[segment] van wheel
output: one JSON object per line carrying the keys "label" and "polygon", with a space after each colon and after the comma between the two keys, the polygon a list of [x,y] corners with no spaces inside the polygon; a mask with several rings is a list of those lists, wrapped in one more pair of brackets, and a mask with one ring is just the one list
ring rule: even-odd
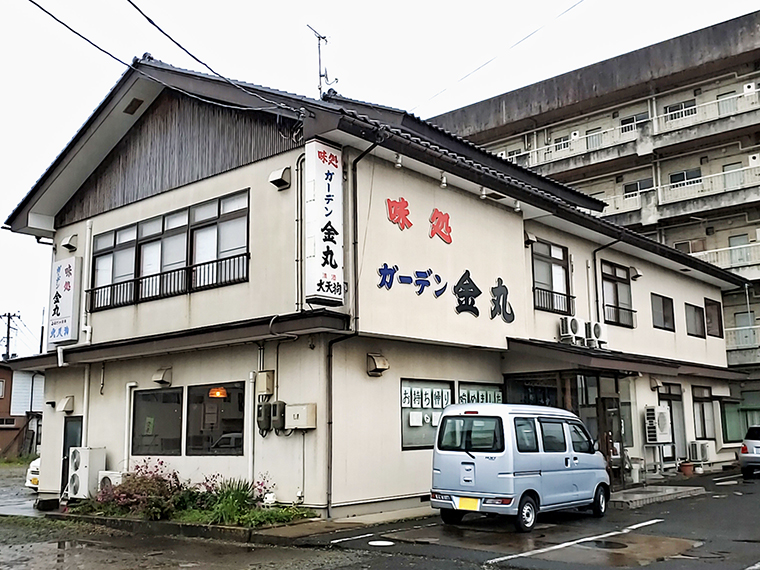
{"label": "van wheel", "polygon": [[444,523],[450,525],[454,525],[459,524],[462,520],[465,513],[464,512],[452,509],[441,509],[441,517]]}
{"label": "van wheel", "polygon": [[608,501],[605,489],[600,485],[596,490],[592,506],[593,516],[600,518],[604,516],[607,510]]}
{"label": "van wheel", "polygon": [[515,522],[516,530],[519,532],[530,532],[534,527],[536,523],[537,513],[537,509],[536,504],[533,498],[525,494],[521,499],[519,503],[517,516]]}

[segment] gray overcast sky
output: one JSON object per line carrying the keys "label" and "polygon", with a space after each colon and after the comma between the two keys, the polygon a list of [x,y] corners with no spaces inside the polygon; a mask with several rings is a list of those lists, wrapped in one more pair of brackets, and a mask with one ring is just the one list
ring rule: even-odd
{"label": "gray overcast sky", "polygon": [[[546,0],[529,2],[474,0],[465,3],[386,0],[370,3],[353,0],[268,2],[245,0],[133,0],[145,13],[201,60],[228,77],[309,96],[318,97],[317,41],[307,24],[329,38],[321,57],[337,92],[353,98],[401,108],[426,118],[574,69],[754,11],[758,0],[731,0],[717,3],[697,0],[581,0]],[[125,71],[123,67],[59,25],[27,0],[1,0],[0,5],[0,49],[2,129],[0,221],[5,220]],[[155,30],[126,0],[36,0],[56,16],[124,62],[148,52],[171,65],[206,71]],[[23,356],[37,351],[43,306],[47,305],[51,251],[31,238],[0,230],[0,313],[17,312],[23,319],[13,351]],[[464,80],[459,80],[495,56],[495,60]],[[540,27],[537,32],[514,48],[509,47]]]}

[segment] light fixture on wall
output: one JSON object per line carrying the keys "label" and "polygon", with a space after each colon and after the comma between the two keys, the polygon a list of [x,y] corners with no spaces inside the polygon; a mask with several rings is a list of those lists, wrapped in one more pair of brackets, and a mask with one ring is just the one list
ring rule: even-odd
{"label": "light fixture on wall", "polygon": [[514,212],[518,213],[521,212],[521,205],[519,201],[517,200],[515,200],[513,207]]}
{"label": "light fixture on wall", "polygon": [[481,185],[480,190],[480,197],[483,201],[484,200],[487,198],[487,191],[485,187]]}
{"label": "light fixture on wall", "polygon": [[291,181],[291,174],[290,167],[288,166],[274,171],[270,173],[269,179],[269,183],[276,187],[278,191],[284,190],[290,187]]}
{"label": "light fixture on wall", "polygon": [[389,369],[389,362],[382,354],[376,353],[367,353],[367,374],[373,377],[377,377],[381,376],[383,372]]}
{"label": "light fixture on wall", "polygon": [[642,277],[642,273],[635,267],[631,266],[630,269],[630,279],[634,281],[640,279],[638,278]]}
{"label": "light fixture on wall", "polygon": [[77,234],[73,234],[64,238],[61,243],[61,247],[71,252],[76,251],[77,247],[77,242],[78,236]]}
{"label": "light fixture on wall", "polygon": [[227,390],[223,387],[214,387],[209,390],[209,398],[227,398]]}
{"label": "light fixture on wall", "polygon": [[402,168],[402,159],[401,155],[397,153],[395,156],[395,168],[398,169]]}
{"label": "light fixture on wall", "polygon": [[440,180],[440,187],[442,188],[446,188],[447,186],[447,179],[444,173],[442,172],[441,171]]}
{"label": "light fixture on wall", "polygon": [[166,367],[164,368],[160,368],[154,373],[152,377],[152,381],[158,384],[163,387],[171,386],[172,382],[172,367]]}

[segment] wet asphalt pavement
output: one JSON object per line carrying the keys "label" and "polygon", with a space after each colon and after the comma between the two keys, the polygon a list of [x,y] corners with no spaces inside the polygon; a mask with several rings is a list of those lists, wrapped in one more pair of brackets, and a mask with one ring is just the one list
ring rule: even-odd
{"label": "wet asphalt pavement", "polygon": [[[137,536],[93,525],[36,518],[0,517],[0,570],[54,569],[59,570],[133,569],[196,568],[218,570],[251,569],[315,570],[320,569],[365,570],[413,569],[417,570],[515,568],[540,568],[553,569],[646,567],[658,570],[687,570],[710,568],[725,570],[760,570],[760,479],[744,482],[737,474],[717,474],[696,478],[688,483],[706,487],[705,495],[650,505],[634,510],[611,510],[604,519],[597,519],[584,512],[565,512],[542,515],[533,534],[516,534],[510,521],[471,514],[458,526],[445,526],[437,516],[295,538],[290,546],[247,545],[195,539]],[[23,487],[23,469],[0,468],[0,502],[28,501],[33,495]]]}

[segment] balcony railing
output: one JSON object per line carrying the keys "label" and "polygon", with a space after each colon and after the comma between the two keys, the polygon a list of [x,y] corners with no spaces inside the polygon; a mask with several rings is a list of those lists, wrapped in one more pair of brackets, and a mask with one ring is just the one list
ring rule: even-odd
{"label": "balcony railing", "polygon": [[641,209],[641,197],[639,192],[622,195],[606,196],[602,198],[608,205],[600,215],[604,216],[633,211]]}
{"label": "balcony railing", "polygon": [[665,113],[654,118],[655,124],[655,132],[663,132],[675,130],[697,124],[758,109],[760,105],[757,91],[753,91],[719,99],[691,107]]}
{"label": "balcony railing", "polygon": [[760,347],[760,326],[753,326],[749,327],[725,328],[726,346],[726,350],[736,350],[754,348]]}
{"label": "balcony railing", "polygon": [[605,323],[614,324],[631,328],[636,328],[636,311],[631,309],[618,306],[604,304],[604,311]]}
{"label": "balcony railing", "polygon": [[535,308],[568,315],[575,315],[575,306],[574,308],[575,297],[570,295],[540,288],[534,286],[534,304]]}
{"label": "balcony railing", "polygon": [[658,188],[658,204],[665,204],[746,188],[760,184],[760,167],[753,166],[715,174],[672,184],[663,185]]}
{"label": "balcony railing", "polygon": [[722,268],[727,269],[751,265],[756,265],[760,264],[760,243],[742,245],[693,253],[692,256]]}
{"label": "balcony railing", "polygon": [[127,280],[88,290],[90,312],[124,306],[232,284],[248,281],[249,253],[239,255]]}

